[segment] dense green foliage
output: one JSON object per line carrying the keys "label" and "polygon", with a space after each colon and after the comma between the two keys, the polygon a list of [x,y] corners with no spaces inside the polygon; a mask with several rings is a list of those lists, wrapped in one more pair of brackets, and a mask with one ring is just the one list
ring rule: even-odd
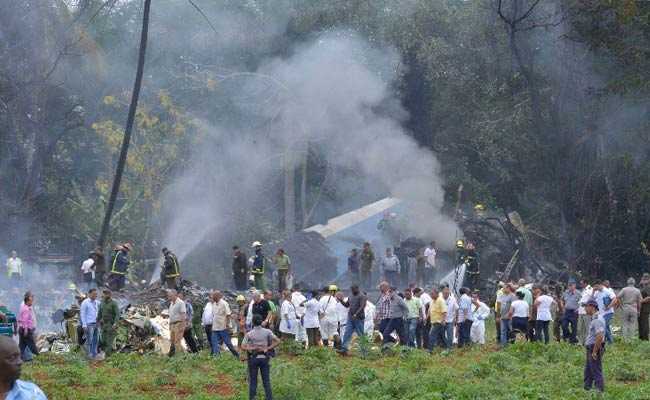
{"label": "dense green foliage", "polygon": [[[405,123],[416,141],[438,155],[446,182],[448,204],[454,205],[457,186],[464,185],[463,203],[485,202],[496,214],[517,209],[530,229],[534,249],[545,259],[594,276],[615,276],[637,272],[648,263],[642,244],[650,239],[650,164],[648,153],[650,83],[650,2],[627,0],[522,0],[442,0],[316,1],[310,0],[196,1],[204,16],[185,1],[163,0],[155,2],[143,95],[125,181],[113,223],[112,239],[137,239],[136,258],[149,258],[161,239],[159,197],[173,174],[187,164],[190,149],[202,135],[198,121],[228,124],[240,118],[233,104],[233,74],[252,71],[269,57],[289,55],[294,47],[322,31],[345,30],[356,31],[375,45],[395,48],[401,57],[400,78],[394,88],[409,116]],[[116,158],[134,67],[141,10],[140,1],[16,1],[3,5],[0,21],[0,218],[10,228],[0,231],[0,245],[30,250],[82,253],[95,241]],[[212,36],[210,21],[220,23],[230,15],[241,15],[258,22],[247,40],[235,34]],[[305,198],[313,203],[320,194],[326,162],[310,160]],[[282,231],[280,218],[261,213],[253,228],[261,237]],[[270,20],[282,28],[256,41]],[[250,224],[250,214],[234,209],[244,229]],[[214,41],[213,52],[200,45],[205,40]],[[281,206],[281,192],[269,202]],[[337,200],[337,194],[324,190],[323,196]],[[224,42],[243,42],[234,50]],[[330,209],[328,217],[341,210]]]}
{"label": "dense green foliage", "polygon": [[[550,399],[583,399],[592,398],[581,389],[584,352],[580,347],[554,343],[550,345],[520,343],[512,346],[503,351],[495,351],[492,347],[459,351],[444,355],[433,355],[417,350],[381,357],[375,349],[362,359],[356,356],[343,358],[324,348],[309,350],[298,356],[283,354],[272,361],[272,377],[274,398],[285,400],[332,399]],[[186,399],[247,399],[246,365],[226,353],[215,359],[205,353],[197,356],[186,355],[172,359],[154,355],[118,354],[103,362],[89,364],[77,355],[43,355],[24,368],[23,378],[36,381],[51,399]],[[604,363],[606,391],[602,399],[650,399],[650,381],[646,366],[650,351],[649,342],[635,342],[630,344],[617,343],[607,351]]]}

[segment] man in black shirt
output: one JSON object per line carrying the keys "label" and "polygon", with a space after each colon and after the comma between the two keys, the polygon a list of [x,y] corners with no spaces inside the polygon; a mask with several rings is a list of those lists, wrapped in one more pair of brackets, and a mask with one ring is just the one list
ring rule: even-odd
{"label": "man in black shirt", "polygon": [[354,284],[359,284],[360,282],[359,269],[359,265],[360,261],[357,249],[353,248],[348,259],[348,268],[350,275],[351,282]]}
{"label": "man in black shirt", "polygon": [[[267,300],[264,300],[259,292],[255,292],[253,296],[252,313],[252,317],[259,315],[262,319],[262,327],[268,327],[271,316],[272,318],[271,308]],[[248,310],[247,308],[246,313],[247,317]]]}
{"label": "man in black shirt", "polygon": [[364,334],[364,327],[365,315],[364,311],[367,299],[365,295],[361,293],[359,288],[356,284],[351,287],[352,295],[345,301],[341,292],[337,293],[337,300],[348,309],[348,318],[340,352],[342,354],[346,354],[348,350],[348,346],[354,332],[361,338]]}
{"label": "man in black shirt", "polygon": [[233,278],[236,289],[241,291],[246,290],[247,286],[248,272],[247,258],[245,253],[241,251],[238,246],[233,246],[233,260],[232,262]]}

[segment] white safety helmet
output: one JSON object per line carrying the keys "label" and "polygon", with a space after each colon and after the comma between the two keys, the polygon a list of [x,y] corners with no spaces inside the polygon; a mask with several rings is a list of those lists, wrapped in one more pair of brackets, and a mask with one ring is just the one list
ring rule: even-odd
{"label": "white safety helmet", "polygon": [[252,243],[251,247],[255,248],[256,247],[262,247],[262,243],[260,241],[256,241]]}

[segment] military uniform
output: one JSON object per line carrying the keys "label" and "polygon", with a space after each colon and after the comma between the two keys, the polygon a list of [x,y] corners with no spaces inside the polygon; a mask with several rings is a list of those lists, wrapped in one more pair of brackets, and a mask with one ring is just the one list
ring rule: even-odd
{"label": "military uniform", "polygon": [[116,335],[116,326],[119,320],[120,315],[119,308],[116,302],[112,299],[108,301],[102,301],[99,307],[97,319],[100,323],[101,346],[106,354],[109,355],[113,352],[113,348]]}

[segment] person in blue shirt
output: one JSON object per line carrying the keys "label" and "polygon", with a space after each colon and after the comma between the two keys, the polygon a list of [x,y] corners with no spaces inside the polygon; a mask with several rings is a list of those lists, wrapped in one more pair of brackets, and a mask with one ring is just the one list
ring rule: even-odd
{"label": "person in blue shirt", "polygon": [[82,325],[86,342],[88,356],[92,359],[96,358],[98,351],[99,332],[97,325],[97,320],[99,304],[97,300],[97,290],[94,288],[88,292],[88,297],[82,302],[80,310],[80,321]]}
{"label": "person in blue shirt", "polygon": [[40,388],[33,383],[20,380],[22,362],[20,351],[17,345],[13,339],[5,336],[0,336],[0,398],[7,400],[47,400],[47,398]]}

